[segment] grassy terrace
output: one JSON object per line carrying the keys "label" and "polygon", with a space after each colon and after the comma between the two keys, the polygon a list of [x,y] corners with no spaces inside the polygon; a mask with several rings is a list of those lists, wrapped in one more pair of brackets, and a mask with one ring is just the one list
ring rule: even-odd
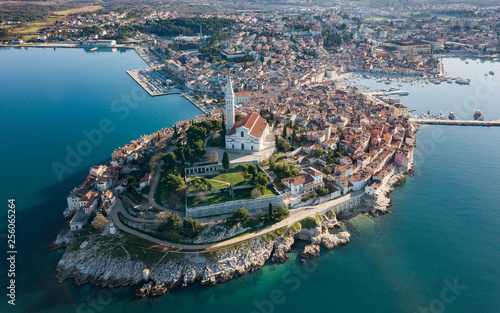
{"label": "grassy terrace", "polygon": [[245,180],[242,171],[235,169],[230,169],[228,172],[224,173],[214,176],[208,176],[206,177],[212,180],[221,181],[231,184],[233,186],[245,185]]}
{"label": "grassy terrace", "polygon": [[[187,204],[189,207],[198,206],[202,206],[222,203],[230,201],[243,200],[247,199],[251,199],[251,191],[255,188],[249,188],[234,190],[234,198],[230,195],[228,191],[223,191],[218,193],[210,194],[200,198],[201,197],[192,196],[187,198]],[[274,195],[274,193],[271,186],[267,186],[267,187],[264,193],[260,198],[269,197]]]}

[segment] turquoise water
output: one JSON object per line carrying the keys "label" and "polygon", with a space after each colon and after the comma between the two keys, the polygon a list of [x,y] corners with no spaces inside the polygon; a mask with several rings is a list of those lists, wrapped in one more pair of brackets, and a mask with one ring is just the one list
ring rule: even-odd
{"label": "turquoise water", "polygon": [[[499,193],[500,173],[500,128],[423,127],[417,134],[416,173],[392,194],[394,204],[390,214],[376,218],[358,216],[352,221],[361,232],[360,236],[353,235],[349,244],[331,251],[322,251],[321,259],[302,264],[295,249],[285,264],[269,264],[259,271],[214,287],[196,285],[172,290],[168,296],[140,299],[133,296],[133,287],[108,290],[85,285],[76,287],[70,280],[58,285],[54,277],[56,264],[63,251],[48,252],[47,246],[65,222],[60,217],[69,190],[83,179],[89,166],[107,159],[113,149],[141,135],[195,115],[199,112],[180,97],[147,98],[123,121],[111,109],[110,103],[136,86],[124,70],[145,67],[144,62],[131,51],[123,53],[87,53],[80,50],[4,49],[0,51],[0,97],[2,112],[1,133],[6,144],[1,157],[4,165],[1,191],[3,200],[13,195],[18,201],[17,225],[18,235],[18,293],[16,311],[8,307],[8,312],[196,312],[359,312],[419,312],[420,308],[432,308],[436,312],[497,312],[500,307],[500,247],[498,240],[500,233]],[[102,116],[109,116],[116,127],[72,173],[59,182],[50,165],[54,161],[64,162],[66,145],[75,147],[82,137],[81,130],[95,128]],[[455,93],[427,95],[435,86],[427,86],[420,91],[437,103],[440,98],[458,102],[463,96]],[[446,303],[441,300],[442,291],[456,279],[460,289],[455,294],[444,291]],[[482,101],[483,110],[495,111],[497,97]],[[0,272],[1,282],[5,284],[5,267],[3,262]],[[0,310],[5,311],[7,298],[3,295]],[[460,65],[453,69],[451,65],[446,70],[463,71]],[[30,86],[28,93],[22,89]]]}
{"label": "turquoise water", "polygon": [[[357,80],[356,84],[369,86],[372,90],[383,88],[388,89],[392,87],[400,88],[409,92],[409,96],[389,96],[401,99],[401,102],[410,108],[416,110],[412,114],[418,115],[428,112],[435,115],[442,111],[447,118],[450,111],[456,112],[457,119],[472,119],[474,110],[482,108],[485,120],[495,120],[500,119],[500,105],[494,100],[500,98],[500,63],[487,60],[450,58],[443,58],[442,61],[448,76],[453,77],[471,78],[470,85],[459,85],[455,83],[449,84],[445,82],[438,85],[432,84],[427,85],[419,84],[413,84],[393,82],[389,85],[372,80],[365,79]],[[487,73],[491,70],[495,71],[496,75],[492,76]],[[352,80],[345,84],[353,84]]]}

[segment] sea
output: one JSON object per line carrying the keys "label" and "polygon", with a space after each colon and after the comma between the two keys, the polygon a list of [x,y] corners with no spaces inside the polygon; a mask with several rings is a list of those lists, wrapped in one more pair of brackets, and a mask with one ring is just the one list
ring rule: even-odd
{"label": "sea", "polygon": [[[353,234],[350,243],[330,251],[322,250],[320,258],[303,263],[298,255],[300,244],[293,249],[287,262],[280,264],[267,264],[260,270],[213,287],[196,284],[184,288],[178,287],[161,297],[139,298],[134,296],[135,287],[108,289],[87,285],[76,286],[71,279],[60,283],[56,279],[56,265],[65,250],[49,251],[49,246],[66,222],[61,218],[69,192],[85,179],[90,166],[108,161],[112,150],[142,136],[202,113],[179,95],[150,97],[126,74],[126,70],[148,67],[133,50],[107,51],[59,48],[0,48],[0,131],[3,145],[0,161],[2,165],[0,192],[3,208],[0,212],[0,284],[3,291],[0,297],[0,312],[73,312],[98,313],[121,312],[249,312],[271,313],[310,312],[500,312],[500,128],[441,126],[422,126],[416,135],[415,173],[392,192],[393,205],[389,214],[374,218],[360,215],[350,219],[360,234]],[[470,119],[475,109],[482,108],[485,120],[500,119],[500,77],[499,63],[476,59],[444,58],[447,75],[471,78],[471,85],[460,86],[456,84],[424,85],[401,84],[410,94],[401,100],[418,115],[429,110],[433,113],[456,111],[457,117]],[[8,284],[7,210],[9,199],[16,199],[15,307],[8,304],[7,290]],[[376,88],[388,88],[374,81],[363,80],[356,82]],[[84,156],[76,159],[71,151],[83,151]],[[492,69],[498,74],[484,76]]]}

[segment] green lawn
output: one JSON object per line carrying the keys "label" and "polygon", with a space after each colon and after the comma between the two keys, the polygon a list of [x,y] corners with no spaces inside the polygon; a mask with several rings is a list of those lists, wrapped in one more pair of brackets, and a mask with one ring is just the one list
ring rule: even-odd
{"label": "green lawn", "polygon": [[189,193],[196,192],[214,190],[224,189],[228,188],[228,185],[223,183],[204,178],[198,177],[190,179],[187,183],[188,191]]}
{"label": "green lawn", "polygon": [[[239,200],[251,199],[251,191],[255,188],[251,187],[253,188],[249,188],[234,190],[234,200],[227,191],[222,192],[213,194],[207,195],[203,199],[193,196],[187,198],[187,206],[192,207],[210,205]],[[274,192],[268,187],[260,198],[271,197],[269,196],[274,196]]]}
{"label": "green lawn", "polygon": [[229,183],[233,186],[244,185],[245,181],[243,176],[243,172],[239,171],[235,169],[232,169],[228,171],[228,172],[220,174],[214,177],[206,177],[208,178]]}

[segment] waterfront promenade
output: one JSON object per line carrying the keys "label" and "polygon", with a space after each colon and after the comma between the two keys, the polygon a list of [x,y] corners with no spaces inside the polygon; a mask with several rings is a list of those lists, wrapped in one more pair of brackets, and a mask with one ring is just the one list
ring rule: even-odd
{"label": "waterfront promenade", "polygon": [[428,119],[420,119],[410,118],[410,122],[417,124],[424,125],[438,125],[461,126],[471,126],[494,127],[500,127],[500,120],[494,121],[488,121],[466,120],[450,120]]}
{"label": "waterfront promenade", "polygon": [[261,236],[279,229],[283,227],[289,227],[295,223],[300,221],[308,217],[313,217],[317,214],[323,213],[332,208],[352,200],[354,198],[361,196],[364,192],[354,192],[346,195],[323,203],[318,205],[304,207],[298,212],[279,222],[257,231],[216,243],[191,245],[187,244],[180,244],[169,242],[155,238],[131,228],[123,224],[118,217],[119,212],[127,219],[136,222],[144,222],[144,220],[131,216],[124,207],[120,199],[117,199],[116,207],[110,212],[109,219],[114,223],[116,227],[126,232],[138,237],[149,241],[158,244],[174,249],[187,250],[186,252],[211,251],[216,250]]}

